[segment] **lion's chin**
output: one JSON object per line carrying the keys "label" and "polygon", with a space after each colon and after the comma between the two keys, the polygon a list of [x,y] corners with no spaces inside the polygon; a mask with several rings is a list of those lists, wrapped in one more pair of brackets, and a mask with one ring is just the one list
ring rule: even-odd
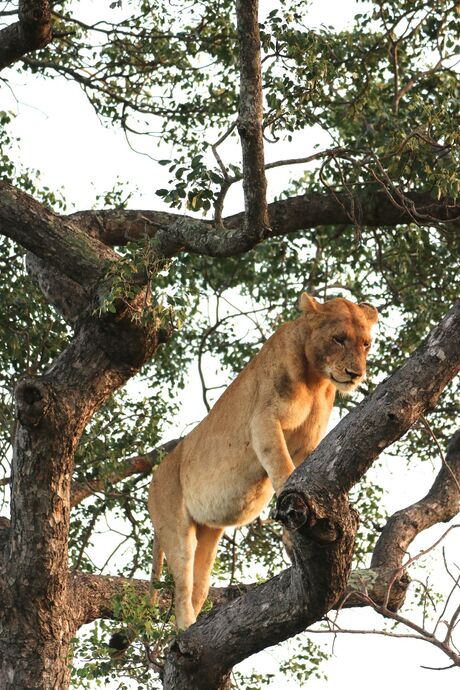
{"label": "lion's chin", "polygon": [[339,381],[331,374],[328,375],[334,385],[341,395],[346,396],[351,394],[357,387],[361,381],[355,381],[343,382]]}

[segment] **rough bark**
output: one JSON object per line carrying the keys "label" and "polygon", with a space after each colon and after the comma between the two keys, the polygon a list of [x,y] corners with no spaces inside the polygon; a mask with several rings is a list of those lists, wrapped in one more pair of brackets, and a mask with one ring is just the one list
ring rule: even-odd
{"label": "rough bark", "polygon": [[52,39],[52,29],[50,3],[46,0],[20,0],[18,10],[18,21],[6,27],[0,31],[0,70],[14,63],[27,53],[45,47]]}
{"label": "rough bark", "polygon": [[242,147],[244,204],[244,233],[250,242],[258,241],[269,234],[269,223],[267,210],[265,169],[264,164],[262,86],[260,46],[260,37],[258,21],[258,0],[236,0],[237,28],[239,43],[240,92],[239,111],[237,125]]}
{"label": "rough bark", "polygon": [[69,219],[64,219],[51,211],[30,196],[4,181],[0,181],[0,233],[10,238],[60,272],[73,280],[89,292],[95,282],[103,276],[109,263],[118,259],[118,255],[102,243],[83,232],[76,223]]}
{"label": "rough bark", "polygon": [[70,487],[73,456],[83,428],[95,410],[149,358],[159,344],[158,334],[151,329],[143,328],[132,322],[127,309],[113,317],[98,320],[88,317],[81,322],[74,338],[45,375],[21,380],[16,389],[17,413],[17,429],[15,437],[11,487],[11,523],[4,549],[0,587],[0,615],[2,629],[9,632],[0,639],[0,687],[4,690],[19,690],[27,688],[45,688],[49,690],[63,690],[69,683],[68,655],[70,642],[76,631],[76,627],[66,575],[68,566],[67,549],[70,508]]}
{"label": "rough bark", "polygon": [[[213,235],[213,226],[211,222],[172,213],[143,210],[121,210],[80,211],[68,217],[75,221],[91,235],[110,246],[124,245],[128,242],[156,236],[163,237],[172,228],[177,238],[175,251],[182,250],[206,254],[207,245],[212,255],[230,255],[238,250],[238,238],[243,232],[244,213],[240,213],[225,218],[219,236]],[[413,219],[406,210],[394,205],[383,191],[370,195],[358,190],[354,196],[343,193],[309,193],[274,202],[268,205],[270,236],[283,236],[313,227],[350,224],[350,218],[353,208],[360,210],[360,222],[363,227],[375,227],[410,223]],[[420,221],[428,224],[445,223],[454,230],[460,224],[460,202],[446,199],[436,200],[430,193],[418,192],[409,192],[405,195],[413,203]],[[192,229],[198,225],[205,238],[207,233],[211,235],[209,246],[199,236],[195,237],[186,230],[189,225]],[[254,239],[253,246],[264,237]]]}

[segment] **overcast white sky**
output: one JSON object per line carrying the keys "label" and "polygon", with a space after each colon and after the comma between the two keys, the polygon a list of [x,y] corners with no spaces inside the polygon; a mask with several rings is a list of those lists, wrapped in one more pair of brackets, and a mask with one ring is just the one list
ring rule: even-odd
{"label": "overcast white sky", "polygon": [[[52,189],[63,188],[66,198],[78,209],[90,208],[94,203],[96,194],[109,190],[119,179],[139,188],[129,206],[160,209],[164,207],[154,191],[161,186],[165,171],[148,157],[133,153],[120,131],[101,127],[97,117],[78,86],[63,80],[45,81],[37,77],[12,75],[10,84],[15,96],[5,87],[0,89],[0,108],[17,112],[13,131],[21,138],[21,151],[24,162],[42,172],[42,181]],[[344,685],[353,686],[355,690],[380,689],[391,687],[415,686],[420,690],[432,690],[433,684],[442,684],[444,690],[458,690],[460,679],[458,669],[440,672],[420,669],[420,665],[443,666],[449,661],[427,644],[410,640],[396,640],[369,635],[361,636],[340,636],[335,640],[334,659],[323,666],[328,677],[327,690],[343,690]],[[384,462],[387,509],[392,512],[409,504],[424,495],[433,481],[434,473],[431,467],[407,467],[402,461],[388,459]],[[311,16],[312,25],[329,24],[342,28],[362,6],[348,0],[315,0],[312,5]],[[367,628],[380,627],[380,617],[367,611],[341,613],[342,627]],[[197,404],[203,404],[196,386],[193,382],[185,394],[182,426],[197,419]],[[259,670],[275,671],[281,654],[276,648],[264,652],[244,664],[245,670],[255,664]],[[412,551],[413,555],[433,542],[444,526],[420,537]],[[143,147],[156,159],[172,157],[171,150],[155,151],[153,141],[143,141]],[[309,141],[296,142],[297,155],[310,155],[317,137]],[[237,190],[230,198],[228,214],[242,209],[241,198]],[[441,557],[439,550],[428,561],[426,572],[437,572]],[[308,684],[313,690],[326,687],[326,681],[313,679]],[[447,552],[453,555],[456,537],[454,533],[446,542]],[[271,193],[275,192],[279,179],[273,173],[269,177]],[[296,682],[288,684],[283,680],[277,688],[298,688]],[[94,11],[98,3],[86,1],[87,8]],[[289,169],[281,174],[289,177]],[[282,157],[277,150],[276,158]]]}

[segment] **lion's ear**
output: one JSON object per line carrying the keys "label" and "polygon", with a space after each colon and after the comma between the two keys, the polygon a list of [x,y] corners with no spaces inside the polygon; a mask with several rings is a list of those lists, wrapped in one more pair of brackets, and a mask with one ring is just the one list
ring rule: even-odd
{"label": "lion's ear", "polygon": [[378,311],[375,307],[368,303],[364,302],[358,305],[363,311],[368,321],[372,324],[377,323],[378,319]]}
{"label": "lion's ear", "polygon": [[301,296],[299,302],[299,307],[302,312],[306,314],[306,313],[317,312],[319,309],[320,305],[315,298],[311,296],[304,292]]}

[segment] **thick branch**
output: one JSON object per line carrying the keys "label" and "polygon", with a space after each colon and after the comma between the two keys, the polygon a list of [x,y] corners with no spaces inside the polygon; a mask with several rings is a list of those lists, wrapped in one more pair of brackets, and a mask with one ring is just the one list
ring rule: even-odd
{"label": "thick branch", "polygon": [[404,558],[411,543],[420,532],[440,522],[448,522],[459,512],[460,488],[460,431],[456,432],[449,443],[446,458],[432,487],[424,498],[408,507],[397,512],[390,517],[376,544],[373,555],[371,567],[378,567],[387,566],[396,570],[401,568]]}
{"label": "thick branch", "polygon": [[[72,571],[69,575],[69,593],[75,618],[76,628],[101,618],[112,620],[116,620],[115,605],[116,598],[122,594],[124,589],[128,588],[141,598],[149,595],[150,582],[146,580],[94,574]],[[350,592],[362,592],[378,603],[385,601],[388,590],[388,585],[393,575],[393,570],[383,569],[354,570],[350,576],[347,590],[350,594],[337,603],[334,608],[345,608],[362,607],[367,605],[362,598],[352,596]],[[214,608],[226,605],[258,587],[257,583],[232,585],[227,587],[210,587],[208,600]],[[404,583],[395,582],[388,603],[389,610],[397,610],[402,602],[405,591]],[[173,602],[173,591],[164,587],[159,593],[157,604],[161,610],[166,611],[171,609]]]}
{"label": "thick branch", "polygon": [[12,239],[62,273],[86,288],[103,275],[108,261],[119,259],[118,255],[96,239],[90,237],[71,219],[61,217],[49,210],[30,196],[4,181],[0,181],[0,233]]}
{"label": "thick branch", "polygon": [[[184,250],[198,253],[224,256],[246,251],[248,247],[243,240],[243,228],[244,214],[240,213],[223,219],[225,229],[216,234],[211,223],[173,213],[122,209],[118,210],[83,211],[68,217],[74,220],[91,235],[110,246],[124,245],[130,241],[141,240],[147,237],[164,237],[171,231],[174,242],[170,240],[170,254]],[[352,209],[360,208],[360,224],[370,227],[413,223],[413,216],[403,209],[396,207],[384,192],[375,192],[372,196],[358,190],[353,198],[344,193],[309,193],[268,204],[269,222],[272,235],[283,236],[305,229],[327,225],[349,225]],[[427,224],[447,221],[457,228],[460,221],[460,201],[433,198],[428,192],[410,192],[405,195],[414,204],[420,223],[424,219]],[[251,246],[255,246],[262,238],[254,238]],[[194,228],[198,229],[199,233],[194,233]]]}
{"label": "thick branch", "polygon": [[[105,272],[106,263],[119,257],[105,245],[124,245],[129,241],[152,237],[156,238],[160,255],[169,256],[185,251],[210,256],[231,256],[244,253],[264,239],[263,235],[254,235],[245,226],[243,213],[227,218],[225,230],[204,221],[171,213],[123,210],[82,212],[63,217],[52,212],[28,195],[5,182],[0,182],[0,234],[8,236],[51,266],[86,289]],[[360,205],[362,225],[379,226],[412,222],[413,214],[396,207],[383,193],[377,193],[370,199],[366,196],[350,199],[348,195],[308,194],[277,202],[269,206],[271,228],[270,234],[281,236],[304,229],[321,225],[349,224],[351,206]],[[414,193],[406,195],[416,207],[418,218],[426,218],[427,223],[442,221],[456,226],[460,213],[460,202],[434,201],[429,194]]]}
{"label": "thick branch", "polygon": [[18,12],[19,21],[5,28],[0,31],[0,69],[11,65],[27,53],[45,47],[52,39],[51,11],[48,0],[20,0]]}

